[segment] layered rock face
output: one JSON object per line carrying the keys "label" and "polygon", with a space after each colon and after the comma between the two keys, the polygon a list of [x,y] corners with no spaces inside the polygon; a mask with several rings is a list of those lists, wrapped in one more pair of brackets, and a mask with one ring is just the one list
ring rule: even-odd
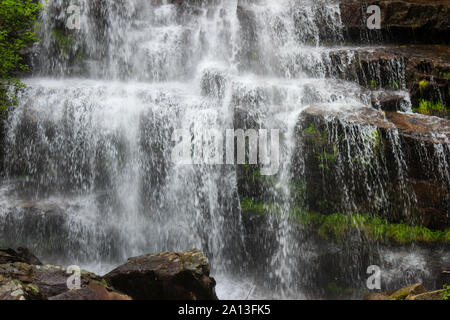
{"label": "layered rock face", "polygon": [[450,218],[448,214],[450,207],[448,177],[441,177],[442,171],[449,163],[448,142],[450,138],[450,121],[442,119],[418,115],[392,112],[383,113],[374,109],[353,107],[352,112],[334,111],[322,106],[312,106],[303,111],[297,132],[302,141],[294,158],[294,170],[303,169],[306,175],[304,199],[311,210],[327,213],[332,212],[370,212],[382,215],[392,222],[406,221],[412,224],[419,224],[435,229],[444,229],[450,227]]}
{"label": "layered rock face", "polygon": [[163,253],[143,256],[129,259],[127,263],[117,268],[103,277],[81,270],[79,288],[69,289],[68,283],[72,274],[62,267],[49,265],[41,265],[38,259],[27,249],[22,249],[18,253],[11,249],[0,250],[0,300],[129,300],[133,299],[158,300],[172,299],[183,300],[202,300],[217,299],[214,288],[215,280],[209,276],[210,268],[203,253],[197,250],[178,253]]}
{"label": "layered rock face", "polygon": [[[450,226],[449,171],[449,94],[450,52],[447,42],[449,1],[376,1],[370,3],[381,7],[381,30],[370,30],[366,27],[368,2],[362,1],[340,1],[340,16],[344,31],[342,42],[358,44],[358,47],[323,48],[321,52],[325,76],[358,84],[362,90],[358,93],[372,109],[349,104],[340,109],[329,104],[333,98],[321,104],[314,101],[300,115],[296,129],[296,149],[292,158],[293,186],[292,194],[299,206],[306,205],[307,209],[325,214],[337,212],[367,212],[384,217],[395,223],[404,222],[415,225],[422,225],[435,229],[445,229]],[[259,167],[237,168],[241,197],[268,202],[274,199],[267,190],[275,184],[258,174]],[[235,123],[246,128],[257,128],[261,125],[257,115],[239,109],[235,116]],[[251,40],[254,33],[252,26],[253,13],[243,8],[238,14]],[[349,85],[346,95],[353,95]],[[376,47],[366,45],[377,43]]]}
{"label": "layered rock face", "polygon": [[[368,2],[360,0],[347,0],[341,2],[340,7],[342,20],[346,27],[347,31],[347,38],[351,41],[358,42],[362,39],[371,42],[412,43],[437,43],[441,44],[449,42],[448,33],[450,29],[449,16],[449,6],[450,2],[448,0],[436,1],[421,0],[391,1],[374,1]],[[367,19],[370,15],[366,12],[369,5],[378,5],[381,9],[381,29],[375,32],[367,31],[366,25]]]}

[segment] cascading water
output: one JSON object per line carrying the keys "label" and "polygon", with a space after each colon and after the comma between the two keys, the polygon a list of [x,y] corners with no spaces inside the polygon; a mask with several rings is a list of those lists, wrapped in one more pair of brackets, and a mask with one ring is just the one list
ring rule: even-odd
{"label": "cascading water", "polygon": [[[9,116],[5,168],[7,179],[1,188],[0,243],[25,244],[51,263],[76,264],[101,273],[129,257],[150,252],[187,250],[196,247],[206,252],[218,282],[219,297],[245,298],[249,297],[304,298],[306,289],[315,281],[314,268],[319,258],[320,245],[302,238],[302,233],[290,222],[290,213],[297,200],[292,191],[292,178],[306,175],[304,159],[297,157],[305,147],[296,140],[300,113],[309,106],[318,103],[340,111],[345,104],[360,108],[370,105],[371,94],[357,84],[337,79],[333,73],[333,59],[338,51],[342,69],[354,62],[355,50],[338,47],[343,41],[343,27],[340,20],[339,6],[331,1],[219,1],[162,1],[128,0],[76,1],[81,13],[80,30],[61,33],[68,18],[67,1],[55,0],[46,6],[41,18],[39,35],[42,40],[35,49],[34,77],[24,80],[29,86],[20,97],[20,105]],[[256,249],[248,242],[240,207],[238,165],[178,165],[171,162],[172,134],[175,129],[188,129],[198,147],[204,148],[205,141],[195,139],[212,129],[224,133],[226,129],[246,129],[245,124],[238,126],[242,117],[252,119],[256,128],[281,129],[281,152],[280,167],[275,183],[264,192],[274,205],[267,227],[275,242],[256,241],[261,247]],[[381,202],[377,204],[381,209],[388,200],[381,180],[366,188]],[[357,150],[361,161],[372,161],[373,149]],[[403,88],[401,66],[394,63],[392,72]],[[356,140],[362,129],[351,127],[346,140]],[[363,254],[357,247],[347,253],[359,260]],[[261,269],[252,260],[255,254],[266,266]],[[374,163],[370,170],[383,172],[381,163]],[[397,166],[402,169],[401,151],[397,151]],[[371,128],[363,130],[363,139],[371,137]],[[448,166],[442,170],[448,182]],[[352,200],[352,190],[344,190]],[[252,269],[262,271],[253,277]],[[353,210],[351,200],[346,209]]]}

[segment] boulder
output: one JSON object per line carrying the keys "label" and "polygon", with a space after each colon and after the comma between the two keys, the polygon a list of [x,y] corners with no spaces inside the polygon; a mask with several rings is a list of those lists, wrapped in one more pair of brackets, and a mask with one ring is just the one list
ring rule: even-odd
{"label": "boulder", "polygon": [[129,299],[129,298],[117,292],[106,283],[101,277],[83,270],[81,270],[81,288],[78,290],[69,290],[67,281],[71,274],[67,273],[66,269],[58,266],[46,265],[31,265],[21,262],[14,262],[0,265],[0,299],[11,299],[30,300],[37,299],[41,300],[50,299],[63,299],[67,300],[73,298],[81,299],[83,297],[86,299],[95,298],[98,300],[106,300]]}
{"label": "boulder", "polygon": [[182,252],[178,253],[168,252],[145,255],[128,259],[126,263],[118,267],[106,275],[104,277],[108,283],[122,292],[126,293],[134,299],[145,300],[171,300],[175,299],[188,300],[216,300],[217,298],[214,287],[216,283],[214,279],[209,276],[210,272],[210,267],[204,254],[198,250],[194,249],[187,252]]}

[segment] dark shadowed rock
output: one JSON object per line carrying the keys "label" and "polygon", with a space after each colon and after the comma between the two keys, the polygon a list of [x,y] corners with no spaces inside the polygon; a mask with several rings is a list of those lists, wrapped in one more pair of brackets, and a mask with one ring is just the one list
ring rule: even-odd
{"label": "dark shadowed rock", "polygon": [[104,276],[108,283],[119,290],[129,295],[134,299],[149,300],[170,300],[174,299],[189,300],[213,300],[217,299],[214,287],[216,283],[214,279],[209,276],[210,272],[210,267],[204,254],[198,250],[193,249],[187,252],[173,253],[168,252],[141,256],[128,259],[126,263],[120,266]]}
{"label": "dark shadowed rock", "polygon": [[42,265],[42,264],[39,260],[29,249],[21,247],[17,249],[18,252],[12,249],[0,249],[0,264],[12,263],[17,262],[21,262],[33,265]]}
{"label": "dark shadowed rock", "polygon": [[[414,43],[448,43],[450,1],[446,0],[428,1],[430,0],[418,0],[386,1],[378,0],[369,2],[364,0],[341,0],[340,8],[342,21],[346,28],[346,38],[351,41],[357,42],[364,41],[374,41]],[[367,20],[370,15],[366,13],[369,5],[378,5],[381,10],[381,30],[369,30],[367,27]]]}

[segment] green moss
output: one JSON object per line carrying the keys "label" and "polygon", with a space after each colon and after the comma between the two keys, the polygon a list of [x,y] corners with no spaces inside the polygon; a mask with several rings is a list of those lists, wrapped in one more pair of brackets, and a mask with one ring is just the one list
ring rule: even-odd
{"label": "green moss", "polygon": [[430,84],[430,82],[424,79],[419,82],[419,90],[422,92],[429,88]]}
{"label": "green moss", "polygon": [[329,153],[325,151],[319,153],[317,156],[319,164],[319,168],[322,169],[330,170],[329,166],[327,165],[330,163],[334,163],[336,160],[339,152],[338,151],[337,145],[334,144],[333,147],[333,153]]}
{"label": "green moss", "polygon": [[[378,217],[374,217],[368,214],[346,214],[338,213],[327,215],[305,212],[299,208],[291,208],[289,214],[292,220],[305,227],[315,230],[321,238],[339,240],[351,231],[357,230],[369,238],[375,240],[390,240],[402,244],[414,242],[433,243],[441,242],[446,243],[450,243],[450,229],[442,231],[438,230],[434,231],[422,226],[411,226],[404,223],[394,224],[389,222],[385,219]],[[251,212],[255,212],[260,214],[279,213],[278,207],[272,204],[255,203],[251,199],[245,198],[241,200],[242,213]]]}
{"label": "green moss", "polygon": [[320,132],[312,122],[309,127],[303,130],[303,131],[306,136],[306,138],[313,142],[313,143],[316,148],[316,157],[318,161],[318,167],[321,169],[330,170],[328,164],[335,162],[337,158],[339,152],[337,144],[329,142],[326,132]]}
{"label": "green moss", "polygon": [[32,284],[28,284],[27,288],[28,288],[35,294],[39,294],[39,289],[36,285]]}
{"label": "green moss", "polygon": [[252,200],[248,198],[245,198],[241,200],[241,206],[242,212],[255,212],[261,214],[262,214],[266,213],[267,209],[268,208],[264,208],[264,204],[262,203],[256,203]]}
{"label": "green moss", "polygon": [[317,133],[317,129],[315,127],[314,123],[311,123],[309,127],[304,130],[304,132],[312,135],[316,135]]}
{"label": "green moss", "polygon": [[74,45],[75,41],[71,35],[65,36],[60,30],[54,29],[51,33],[56,42],[58,46],[58,47],[65,56],[69,55]]}
{"label": "green moss", "polygon": [[308,128],[304,129],[303,131],[306,136],[312,140],[315,145],[320,145],[326,142],[327,142],[327,136],[325,132],[321,132],[315,127],[314,123],[311,123]]}
{"label": "green moss", "polygon": [[407,290],[403,291],[401,291],[397,294],[395,294],[389,297],[390,300],[405,300],[408,295],[409,295],[409,291]]}
{"label": "green moss", "polygon": [[449,79],[450,77],[450,71],[446,72],[442,72],[442,70],[439,74],[439,76],[445,79]]}

